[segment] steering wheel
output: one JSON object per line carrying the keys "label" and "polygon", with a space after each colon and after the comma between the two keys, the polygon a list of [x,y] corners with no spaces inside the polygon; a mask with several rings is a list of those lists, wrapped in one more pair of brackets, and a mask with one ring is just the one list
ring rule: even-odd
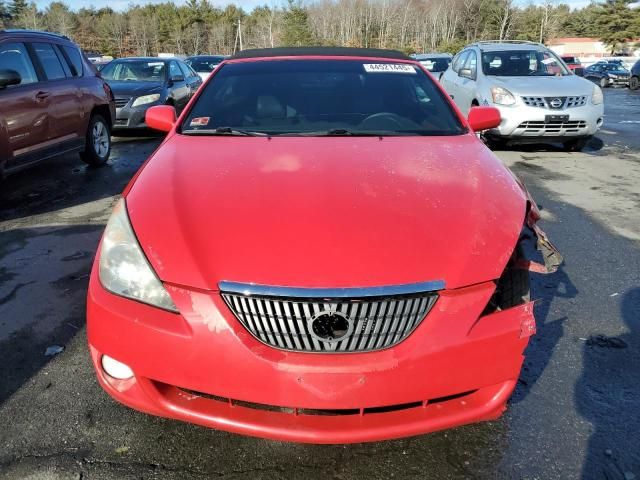
{"label": "steering wheel", "polygon": [[389,129],[392,130],[403,129],[406,125],[406,119],[403,117],[394,113],[388,112],[379,112],[366,117],[360,124],[361,128],[369,130],[385,130]]}

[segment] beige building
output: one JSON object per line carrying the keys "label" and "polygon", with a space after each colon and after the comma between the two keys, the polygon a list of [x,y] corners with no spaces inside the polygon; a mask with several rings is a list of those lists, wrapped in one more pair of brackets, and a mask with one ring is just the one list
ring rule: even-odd
{"label": "beige building", "polygon": [[[551,49],[559,55],[566,56],[589,57],[605,57],[610,55],[610,48],[597,38],[579,37],[565,37],[552,39],[546,42]],[[636,39],[628,42],[618,53],[628,56],[638,56],[640,52],[638,48],[640,44],[640,39]]]}

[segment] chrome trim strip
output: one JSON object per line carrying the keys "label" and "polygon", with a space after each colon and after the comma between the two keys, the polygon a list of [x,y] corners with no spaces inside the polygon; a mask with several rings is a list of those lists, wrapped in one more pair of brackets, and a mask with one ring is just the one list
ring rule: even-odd
{"label": "chrome trim strip", "polygon": [[219,288],[221,292],[238,294],[249,296],[253,295],[297,298],[349,298],[380,297],[415,294],[436,291],[445,289],[445,282],[441,280],[407,284],[386,286],[370,287],[326,288],[315,288],[272,286],[228,281],[219,281]]}

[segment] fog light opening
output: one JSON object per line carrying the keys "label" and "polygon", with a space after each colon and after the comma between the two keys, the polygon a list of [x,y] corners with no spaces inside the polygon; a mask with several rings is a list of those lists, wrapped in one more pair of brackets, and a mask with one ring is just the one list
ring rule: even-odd
{"label": "fog light opening", "polygon": [[104,371],[111,377],[115,379],[122,380],[126,380],[131,378],[134,376],[133,372],[130,367],[125,364],[114,359],[106,355],[102,355],[101,364]]}
{"label": "fog light opening", "polygon": [[602,126],[603,122],[603,118],[602,117],[597,120],[597,125],[598,127]]}

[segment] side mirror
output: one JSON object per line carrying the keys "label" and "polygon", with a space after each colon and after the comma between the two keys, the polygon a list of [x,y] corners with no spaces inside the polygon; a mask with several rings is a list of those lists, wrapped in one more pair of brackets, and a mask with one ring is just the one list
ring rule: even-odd
{"label": "side mirror", "polygon": [[491,107],[472,107],[469,112],[468,117],[468,123],[470,128],[475,132],[491,129],[499,126],[501,122],[501,117],[500,112],[497,108]]}
{"label": "side mirror", "polygon": [[17,85],[21,83],[21,76],[17,71],[9,69],[2,69],[0,72],[0,88],[5,88],[11,85]]}
{"label": "side mirror", "polygon": [[464,68],[463,68],[459,70],[458,75],[461,77],[472,79],[474,77],[472,69]]}
{"label": "side mirror", "polygon": [[170,83],[178,83],[183,82],[185,81],[185,77],[181,75],[175,75],[170,78]]}
{"label": "side mirror", "polygon": [[580,67],[578,67],[574,69],[574,74],[583,77],[584,75],[584,68]]}
{"label": "side mirror", "polygon": [[145,121],[148,127],[157,130],[164,132],[169,132],[175,124],[177,119],[174,106],[162,105],[150,107],[146,112],[145,117]]}

